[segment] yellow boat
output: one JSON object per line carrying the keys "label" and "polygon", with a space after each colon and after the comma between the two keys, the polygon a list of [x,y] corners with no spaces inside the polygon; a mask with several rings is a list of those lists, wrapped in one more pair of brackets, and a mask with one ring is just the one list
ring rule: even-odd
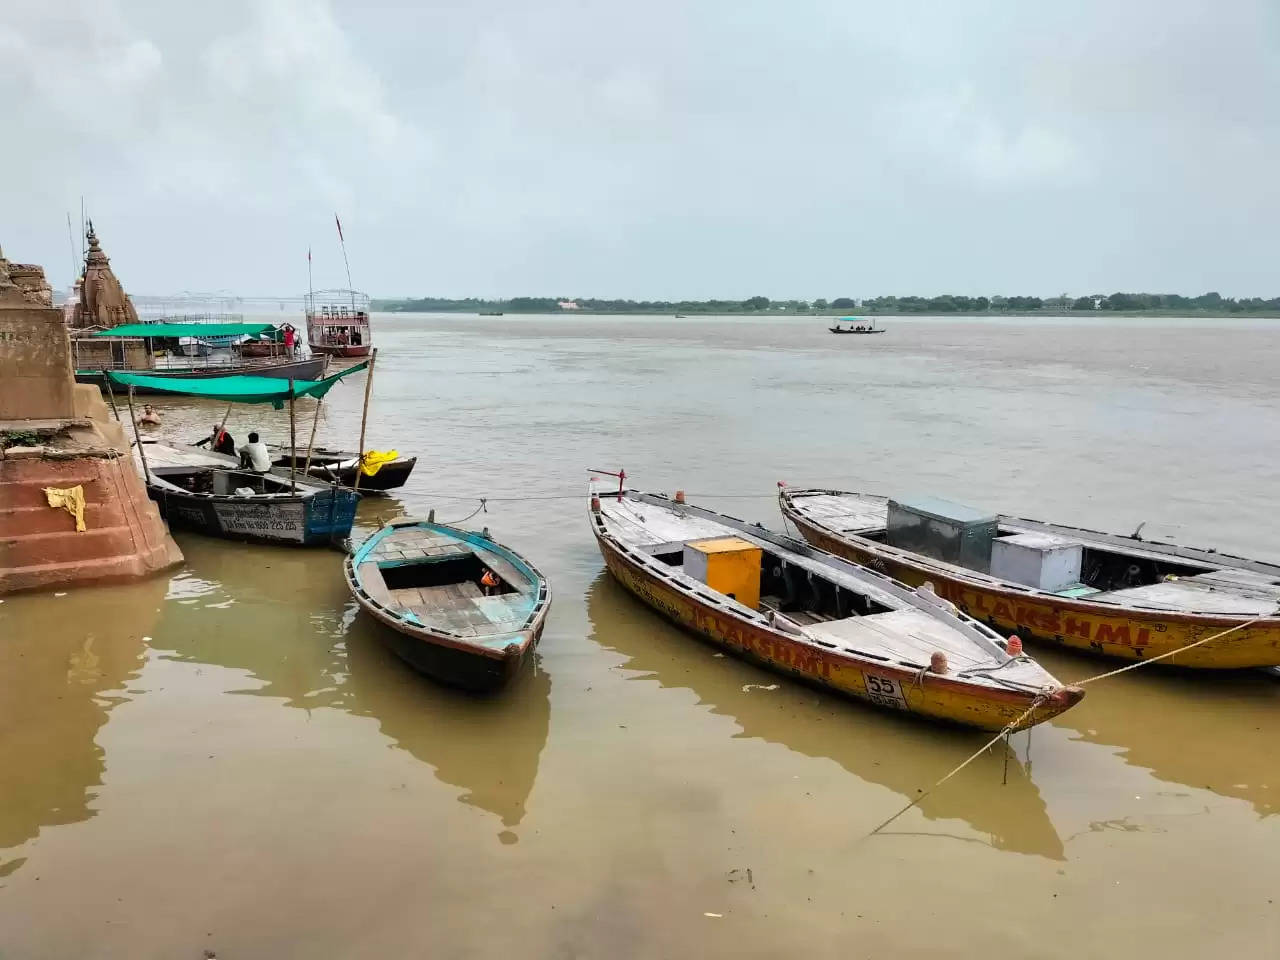
{"label": "yellow boat", "polygon": [[1014,724],[1019,730],[1047,720],[1080,701],[1083,690],[1062,685],[1038,664],[986,626],[966,616],[928,589],[915,590],[789,537],[666,497],[631,491],[592,495],[590,521],[608,569],[623,586],[664,616],[729,651],[773,669],[887,709],[993,731]]}
{"label": "yellow boat", "polygon": [[1280,666],[1280,565],[1245,559],[1210,550],[1190,548],[1059,525],[982,513],[943,500],[911,501],[825,489],[790,489],[780,484],[781,513],[810,544],[881,571],[911,586],[929,582],[937,592],[969,615],[1001,631],[1126,660],[1150,659],[1227,631],[1223,636],[1166,658],[1162,663],[1200,669]]}

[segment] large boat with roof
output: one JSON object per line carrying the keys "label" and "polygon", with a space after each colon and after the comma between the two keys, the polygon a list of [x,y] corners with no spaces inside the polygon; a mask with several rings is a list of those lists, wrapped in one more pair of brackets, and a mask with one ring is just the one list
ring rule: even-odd
{"label": "large boat with roof", "polygon": [[372,337],[369,312],[370,297],[366,294],[351,290],[326,290],[307,294],[305,313],[308,345],[313,353],[349,358],[359,358],[369,355],[372,348]]}

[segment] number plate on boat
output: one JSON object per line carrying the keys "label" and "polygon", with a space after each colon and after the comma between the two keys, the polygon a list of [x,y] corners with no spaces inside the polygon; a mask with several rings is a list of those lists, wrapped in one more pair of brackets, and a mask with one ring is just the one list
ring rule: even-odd
{"label": "number plate on boat", "polygon": [[869,673],[864,672],[863,676],[868,699],[877,705],[902,710],[908,709],[899,681]]}

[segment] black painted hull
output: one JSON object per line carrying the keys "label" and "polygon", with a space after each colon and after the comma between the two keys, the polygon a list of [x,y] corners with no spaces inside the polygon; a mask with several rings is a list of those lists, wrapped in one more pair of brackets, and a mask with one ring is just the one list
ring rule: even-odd
{"label": "black painted hull", "polygon": [[[408,479],[416,463],[416,457],[384,465],[372,476],[361,476],[358,490],[364,492],[383,492],[402,487]],[[353,488],[355,483],[357,468],[353,465],[338,469],[336,473],[339,484],[344,487]],[[308,476],[326,482],[332,482],[335,473],[324,464],[318,464],[313,460]],[[274,460],[276,470],[287,473],[290,467],[290,459],[287,454]],[[297,466],[300,471],[305,465],[306,459],[305,454],[298,454]],[[342,456],[343,460],[354,459],[355,453]]]}
{"label": "black painted hull", "polygon": [[148,485],[148,493],[169,525],[224,539],[265,543],[286,546],[328,546],[350,536],[359,496],[351,491],[331,488],[289,497],[249,498],[192,494],[174,490],[171,485],[153,482]]}

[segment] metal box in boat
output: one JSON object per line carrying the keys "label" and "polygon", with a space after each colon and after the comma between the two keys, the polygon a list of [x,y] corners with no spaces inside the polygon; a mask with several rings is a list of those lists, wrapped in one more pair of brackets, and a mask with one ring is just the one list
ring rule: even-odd
{"label": "metal box in boat", "polygon": [[683,569],[685,574],[705,584],[714,591],[731,597],[747,607],[758,609],[760,600],[760,585],[763,553],[761,549],[738,537],[726,537],[685,543],[683,553]]}
{"label": "metal box in boat", "polygon": [[1064,538],[1037,532],[1028,532],[1011,536],[997,537],[992,546],[990,573],[998,578],[1051,592],[1061,591],[1079,585],[1080,581],[1083,548],[1081,544]]}
{"label": "metal box in boat", "polygon": [[992,544],[997,535],[998,518],[964,505],[933,497],[921,497],[908,500],[889,500],[885,541],[891,546],[915,552],[976,571],[987,572],[991,563]]}

